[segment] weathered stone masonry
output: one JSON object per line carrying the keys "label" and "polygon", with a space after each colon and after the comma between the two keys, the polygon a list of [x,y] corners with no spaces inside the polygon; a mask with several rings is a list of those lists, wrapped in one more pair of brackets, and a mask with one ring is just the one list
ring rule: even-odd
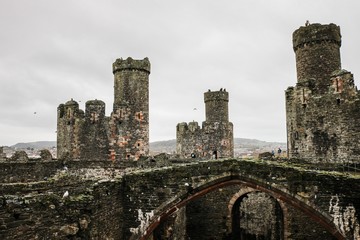
{"label": "weathered stone masonry", "polygon": [[[163,239],[229,239],[239,230],[248,235],[273,236],[265,239],[341,239],[356,239],[359,235],[359,187],[359,178],[343,173],[308,170],[305,166],[292,165],[285,162],[271,162],[248,160],[225,159],[225,160],[196,161],[159,168],[124,168],[120,163],[102,162],[101,168],[96,161],[89,164],[85,161],[69,161],[67,170],[62,169],[60,161],[49,162],[34,176],[26,175],[23,184],[10,177],[18,170],[8,164],[0,163],[4,178],[0,186],[0,239],[13,239],[141,239],[145,236]],[[260,206],[267,202],[262,214],[267,213],[271,221],[261,227],[256,228],[256,220],[247,220],[237,214],[236,209],[242,209],[240,202],[246,204],[246,199],[261,199],[260,192],[267,193],[262,198],[267,201],[256,205]],[[273,213],[273,204],[283,216]],[[28,165],[28,169],[37,168],[34,164],[22,163]],[[62,197],[65,191],[69,191],[69,197]],[[282,219],[271,220],[275,215]],[[140,161],[130,162],[135,166]],[[47,180],[40,180],[43,176],[47,176]],[[257,211],[256,208],[246,212]]]}
{"label": "weathered stone masonry", "polygon": [[202,127],[201,129],[197,122],[184,123],[179,123],[176,128],[176,138],[177,142],[176,149],[177,153],[183,157],[188,158],[192,157],[210,159],[208,158],[229,157],[233,157],[234,153],[233,151],[234,147],[233,142],[233,124],[229,122],[228,109],[229,93],[224,89],[220,89],[220,91],[209,91],[204,93],[205,110],[206,114],[206,120],[202,123]]}
{"label": "weathered stone masonry", "polygon": [[149,85],[150,63],[148,59],[138,60],[127,58],[126,60],[118,59],[113,63],[114,83],[114,100],[113,111],[110,117],[105,116],[105,102],[98,100],[91,100],[86,102],[85,114],[79,107],[78,103],[72,100],[60,105],[58,109],[57,138],[57,144],[58,158],[81,159],[85,160],[96,159],[127,160],[136,160],[144,155],[148,155],[149,149]]}
{"label": "weathered stone masonry", "polygon": [[[294,47],[297,59],[298,81],[296,87],[287,89],[287,121],[290,156],[302,158],[270,161],[231,158],[205,161],[177,158],[168,159],[165,154],[146,159],[139,156],[148,154],[148,76],[151,68],[148,60],[118,59],[113,66],[115,86],[113,112],[109,117],[105,116],[105,104],[99,100],[87,101],[85,111],[80,110],[77,102],[72,100],[58,106],[58,160],[51,158],[50,152],[42,151],[40,159],[29,159],[24,151],[19,151],[8,160],[0,147],[0,239],[136,239],[145,240],[164,239],[191,240],[269,239],[360,239],[360,214],[360,179],[357,173],[345,172],[339,164],[326,164],[344,161],[358,161],[359,131],[359,105],[358,94],[351,73],[340,69],[340,34],[338,26],[313,24],[294,32]],[[197,123],[182,123],[177,126],[178,153],[190,158],[192,153],[198,158],[233,156],[233,128],[228,119],[228,92],[222,90],[205,92],[206,119],[201,130]],[[139,159],[138,161],[116,161],[123,159]]]}
{"label": "weathered stone masonry", "polygon": [[295,87],[289,87],[286,91],[286,108],[288,152],[290,158],[298,158],[312,162],[322,161],[336,163],[346,162],[355,163],[360,162],[360,94],[354,83],[353,75],[349,72],[341,69],[340,51],[341,41],[340,28],[334,24],[325,25],[311,24],[296,30],[293,34],[293,47],[296,55],[297,83]]}

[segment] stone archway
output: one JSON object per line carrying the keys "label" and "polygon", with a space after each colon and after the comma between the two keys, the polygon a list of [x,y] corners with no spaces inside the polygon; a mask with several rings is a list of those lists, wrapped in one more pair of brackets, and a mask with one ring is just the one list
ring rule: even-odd
{"label": "stone archway", "polygon": [[[220,188],[233,185],[241,185],[249,189],[253,189],[256,191],[263,192],[270,195],[275,199],[282,201],[299,210],[304,214],[308,216],[326,229],[335,239],[346,239],[343,235],[330,219],[315,208],[300,200],[279,189],[274,188],[250,179],[243,179],[239,176],[232,176],[231,178],[227,177],[222,178],[198,187],[199,188],[192,189],[190,193],[185,194],[185,196],[177,196],[174,201],[162,208],[163,210],[155,214],[152,221],[148,225],[145,231],[139,236],[134,236],[129,239],[134,239],[147,240],[149,238],[156,227],[174,213],[178,212],[181,208],[185,206],[189,203],[203,196]],[[236,201],[232,204],[235,205]]]}
{"label": "stone archway", "polygon": [[268,194],[250,188],[246,188],[241,190],[233,196],[228,206],[229,210],[229,215],[228,219],[230,220],[229,239],[277,239],[281,240],[284,239],[284,215],[281,204],[275,198]]}

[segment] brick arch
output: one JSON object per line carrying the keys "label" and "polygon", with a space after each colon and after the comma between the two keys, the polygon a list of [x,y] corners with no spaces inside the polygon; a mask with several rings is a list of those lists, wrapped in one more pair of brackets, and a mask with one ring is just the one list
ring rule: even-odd
{"label": "brick arch", "polygon": [[233,195],[229,202],[228,206],[229,214],[230,214],[233,207],[233,206],[237,200],[238,199],[242,196],[249,193],[254,192],[258,191],[257,190],[253,188],[249,187],[243,187],[245,188],[241,188],[237,193]]}
{"label": "brick arch", "polygon": [[[228,204],[228,209],[227,220],[226,224],[229,234],[232,230],[232,228],[233,220],[232,213],[235,202],[240,198],[249,193],[258,192],[260,191],[258,190],[248,186],[244,186],[236,193],[232,196]],[[289,236],[288,227],[286,223],[287,223],[288,215],[288,210],[284,202],[280,199],[275,198],[273,195],[269,194],[280,206],[281,209],[283,213],[283,221],[284,225],[283,228],[285,240]]]}
{"label": "brick arch", "polygon": [[[149,225],[139,238],[141,240],[147,240],[148,238],[160,223],[164,221],[171,215],[179,210],[180,208],[185,206],[189,203],[209,193],[221,188],[233,185],[242,185],[250,189],[254,189],[254,191],[259,191],[264,192],[281,201],[286,203],[299,210],[324,227],[331,234],[336,238],[340,240],[344,240],[346,239],[329,217],[323,214],[321,210],[318,210],[315,206],[311,206],[305,202],[281,190],[265,184],[256,181],[252,179],[246,179],[240,176],[231,176],[218,179],[212,182],[203,185],[191,190],[185,195],[173,198],[174,200],[165,207],[163,211],[156,213]],[[129,239],[135,239],[135,235]]]}

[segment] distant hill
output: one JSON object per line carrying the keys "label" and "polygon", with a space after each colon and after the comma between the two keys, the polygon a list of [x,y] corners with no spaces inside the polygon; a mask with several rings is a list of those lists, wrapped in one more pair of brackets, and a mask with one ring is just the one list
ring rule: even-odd
{"label": "distant hill", "polygon": [[[247,153],[257,153],[267,151],[275,150],[279,148],[286,149],[286,143],[278,142],[268,142],[254,139],[238,138],[234,138],[234,151],[236,155]],[[150,149],[151,153],[159,153],[163,152],[170,153],[174,153],[176,150],[176,139],[170,140],[150,142]],[[18,143],[10,147],[16,149],[48,149],[56,147],[56,141],[37,141],[39,142]]]}
{"label": "distant hill", "polygon": [[52,148],[57,146],[56,141],[39,141],[35,142],[19,143],[18,143],[10,147],[17,149],[25,149],[29,148],[40,149],[47,149]]}
{"label": "distant hill", "polygon": [[[234,148],[235,156],[237,152],[238,153],[258,152],[271,151],[272,149],[277,150],[279,147],[284,150],[286,149],[286,143],[280,142],[268,142],[254,139],[238,138],[234,138]],[[161,141],[151,142],[150,144],[150,148],[151,152],[163,152],[172,153],[176,151],[176,140],[174,139],[172,140]]]}
{"label": "distant hill", "polygon": [[234,138],[234,148],[240,147],[243,148],[276,148],[281,147],[279,148],[284,148],[286,147],[286,143],[282,142],[268,142],[254,139],[238,138]]}
{"label": "distant hill", "polygon": [[172,153],[176,151],[176,140],[174,139],[170,140],[168,140],[160,141],[150,142],[150,151],[152,152],[159,153],[161,152]]}

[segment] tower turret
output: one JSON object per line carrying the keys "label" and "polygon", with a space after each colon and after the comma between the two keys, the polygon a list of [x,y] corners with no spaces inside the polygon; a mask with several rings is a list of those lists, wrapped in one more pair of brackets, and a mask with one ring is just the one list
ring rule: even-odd
{"label": "tower turret", "polygon": [[297,79],[298,83],[306,82],[311,79],[314,80],[314,88],[315,92],[324,93],[329,85],[329,79],[333,71],[342,69],[341,68],[340,49],[341,43],[340,27],[334,24],[323,25],[319,24],[311,24],[306,26],[302,26],[293,33],[293,47],[296,57]]}
{"label": "tower turret", "polygon": [[144,111],[148,111],[148,102],[149,96],[148,89],[149,83],[150,63],[147,57],[142,60],[134,60],[129,57],[125,60],[121,59],[123,58],[118,59],[113,63],[114,85],[114,112],[121,106],[125,105],[132,106],[136,106]]}
{"label": "tower turret", "polygon": [[206,120],[202,123],[202,127],[201,129],[197,122],[183,123],[179,123],[177,126],[177,145],[176,149],[178,154],[186,158],[193,157],[205,158],[232,157],[234,156],[233,133],[233,125],[230,121],[229,123],[228,108],[229,95],[224,88],[219,91],[209,91],[204,93],[204,99],[206,111]]}
{"label": "tower turret", "polygon": [[142,60],[135,60],[129,57],[125,60],[121,59],[117,59],[113,64],[114,84],[114,107],[113,114],[116,118],[116,123],[118,131],[116,134],[118,135],[117,146],[114,150],[119,154],[121,159],[138,159],[142,155],[147,155],[149,151],[149,85],[150,63],[147,57]]}
{"label": "tower turret", "polygon": [[86,102],[85,107],[85,116],[89,121],[93,123],[97,122],[105,117],[105,104],[103,101],[95,99],[96,100],[90,100]]}
{"label": "tower turret", "polygon": [[82,128],[81,135],[81,159],[86,160],[101,160],[106,159],[109,153],[109,143],[107,133],[107,122],[108,118],[105,117],[105,102],[96,99],[87,101],[85,105],[85,120]]}
{"label": "tower turret", "polygon": [[79,108],[79,104],[72,99],[64,104],[60,104],[57,110],[58,114],[57,119],[57,152],[58,158],[80,158],[80,149],[79,134],[81,126],[81,121],[84,116],[84,112]]}
{"label": "tower turret", "polygon": [[319,24],[310,24],[296,30],[293,34],[293,47],[296,55],[297,81],[296,86],[288,88],[286,92],[287,145],[289,158],[296,158],[311,162],[325,162],[340,163],[346,161],[359,162],[359,146],[360,112],[356,109],[360,109],[359,92],[354,83],[353,75],[348,71],[341,69],[340,49],[341,43],[340,27],[334,24],[323,25]]}
{"label": "tower turret", "polygon": [[204,97],[206,116],[206,121],[209,122],[229,122],[228,109],[229,96],[228,91],[227,93],[225,89],[220,89],[220,91],[209,91],[204,93]]}

